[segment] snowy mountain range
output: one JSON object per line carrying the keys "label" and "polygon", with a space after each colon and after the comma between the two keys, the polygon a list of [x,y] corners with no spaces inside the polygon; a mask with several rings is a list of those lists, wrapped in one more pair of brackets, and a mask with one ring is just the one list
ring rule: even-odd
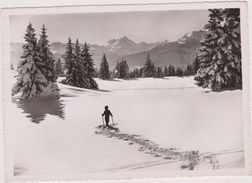
{"label": "snowy mountain range", "polygon": [[200,46],[200,41],[202,40],[205,33],[204,31],[193,31],[193,32],[186,34],[182,37],[175,41],[171,42],[167,42],[158,44],[157,46],[147,51],[145,51],[125,56],[125,58],[128,62],[128,64],[132,67],[144,64],[146,56],[149,52],[151,59],[157,66],[163,66],[171,64],[176,67],[180,66],[184,69],[187,65],[192,63],[193,62],[196,51]]}
{"label": "snowy mountain range", "polygon": [[[187,34],[175,41],[169,42],[166,40],[162,42],[150,43],[142,42],[136,43],[125,36],[121,38],[117,39],[112,39],[108,41],[106,45],[89,44],[90,48],[90,52],[94,61],[96,67],[99,66],[101,59],[102,55],[105,54],[109,63],[111,68],[115,67],[116,62],[124,58],[126,59],[128,63],[131,68],[142,66],[148,53],[150,52],[151,58],[156,65],[161,66],[172,64],[172,65],[184,67],[193,60],[193,55],[195,51],[200,45],[200,41],[204,35],[204,31],[194,31]],[[11,62],[15,68],[19,61],[22,54],[22,43],[11,43]],[[57,42],[53,42],[50,46],[55,59],[61,58],[65,51],[66,45],[65,43]]]}
{"label": "snowy mountain range", "polygon": [[108,41],[108,43],[107,47],[109,51],[114,52],[115,52],[120,55],[123,56],[130,54],[131,54],[148,50],[158,45],[159,43],[160,42],[154,43],[149,43],[149,44],[145,42],[136,43],[128,38],[128,37],[125,36],[119,39],[113,39]]}

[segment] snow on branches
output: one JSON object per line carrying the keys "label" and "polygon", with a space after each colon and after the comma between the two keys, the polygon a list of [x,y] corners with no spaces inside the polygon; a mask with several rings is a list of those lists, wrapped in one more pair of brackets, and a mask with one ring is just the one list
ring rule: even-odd
{"label": "snow on branches", "polygon": [[49,48],[45,27],[43,26],[42,30],[42,34],[38,42],[36,37],[35,30],[30,22],[27,27],[24,39],[26,43],[23,46],[23,51],[22,60],[19,62],[17,82],[15,84],[12,89],[12,95],[18,95],[21,100],[28,99],[41,96],[55,96],[59,97],[59,89],[56,83],[56,79],[54,73],[54,71],[52,55]]}
{"label": "snow on branches", "polygon": [[199,68],[195,77],[198,85],[203,87],[207,87],[212,89],[216,91],[221,89],[237,87],[241,87],[242,85],[241,55],[240,27],[240,9],[210,9],[209,20],[205,27],[207,31],[199,49],[195,59],[199,62]]}

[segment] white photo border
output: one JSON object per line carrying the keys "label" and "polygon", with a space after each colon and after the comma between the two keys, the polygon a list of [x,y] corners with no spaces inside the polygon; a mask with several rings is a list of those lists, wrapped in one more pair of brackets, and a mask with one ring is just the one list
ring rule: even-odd
{"label": "white photo border", "polygon": [[181,176],[205,176],[220,175],[218,176],[227,175],[247,175],[251,174],[251,136],[250,113],[250,80],[249,49],[247,35],[248,37],[248,26],[247,7],[246,2],[228,2],[210,2],[174,3],[141,4],[93,5],[54,7],[19,8],[3,9],[2,14],[2,53],[1,57],[4,62],[2,62],[2,71],[3,93],[2,97],[3,105],[4,138],[5,152],[5,167],[6,181],[38,181],[85,180],[92,179],[96,180],[113,179],[120,179],[120,175],[113,177],[107,177],[107,175],[103,175],[100,178],[82,175],[71,175],[49,176],[40,177],[36,176],[32,177],[31,176],[27,177],[22,176],[18,177],[13,176],[12,146],[11,139],[10,140],[12,126],[11,119],[12,111],[10,111],[12,105],[10,92],[11,88],[8,78],[10,78],[10,60],[9,17],[12,15],[30,15],[53,14],[64,14],[83,13],[115,12],[156,11],[179,10],[195,10],[200,9],[223,8],[240,8],[241,18],[241,32],[242,58],[243,94],[243,112],[244,134],[245,170],[220,170],[184,172],[185,171],[168,172],[166,177],[164,177],[157,175],[153,177],[149,177],[142,175],[137,175],[133,178],[163,178]]}

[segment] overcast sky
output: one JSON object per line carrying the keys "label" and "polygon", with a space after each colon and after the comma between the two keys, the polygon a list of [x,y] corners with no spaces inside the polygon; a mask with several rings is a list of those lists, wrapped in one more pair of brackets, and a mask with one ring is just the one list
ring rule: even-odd
{"label": "overcast sky", "polygon": [[37,34],[40,34],[40,29],[44,23],[46,27],[50,42],[60,41],[65,43],[70,36],[74,41],[77,37],[81,43],[85,41],[91,44],[105,44],[109,39],[118,38],[125,36],[136,42],[154,42],[167,40],[170,41],[177,39],[186,33],[196,30],[200,30],[207,23],[208,17],[208,10],[190,10],[186,11],[181,11],[145,12],[133,12],[111,13],[94,13],[72,14],[42,15],[34,15],[30,16],[26,15],[18,16],[10,16],[10,30],[11,42],[23,42],[26,28],[29,22],[33,24]]}

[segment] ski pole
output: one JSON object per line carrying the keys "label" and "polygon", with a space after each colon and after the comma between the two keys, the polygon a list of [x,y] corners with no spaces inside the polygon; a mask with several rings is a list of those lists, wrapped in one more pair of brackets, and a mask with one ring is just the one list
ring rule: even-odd
{"label": "ski pole", "polygon": [[113,117],[112,115],[112,119],[113,127],[115,125],[114,122]]}
{"label": "ski pole", "polygon": [[103,125],[104,127],[104,120],[102,115],[102,119]]}

